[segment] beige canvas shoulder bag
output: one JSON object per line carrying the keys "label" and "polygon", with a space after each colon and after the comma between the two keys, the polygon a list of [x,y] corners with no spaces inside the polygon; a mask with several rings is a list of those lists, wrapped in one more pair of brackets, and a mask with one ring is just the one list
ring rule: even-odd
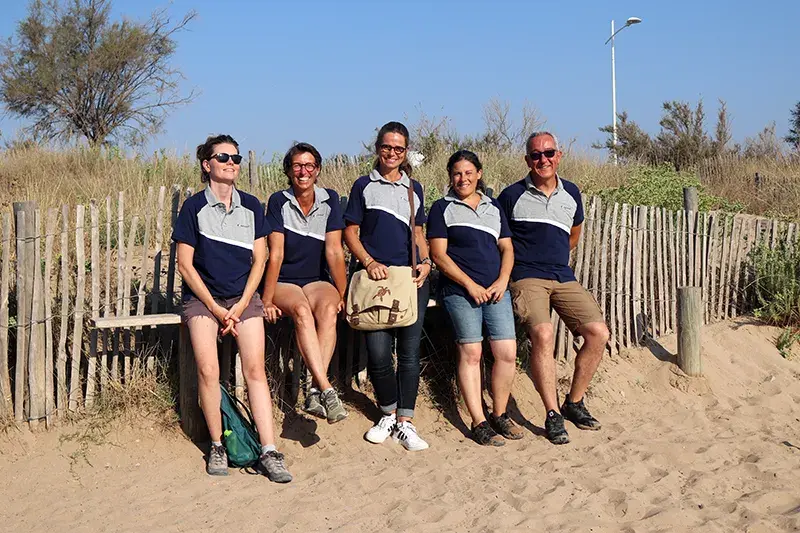
{"label": "beige canvas shoulder bag", "polygon": [[408,194],[410,210],[411,250],[412,263],[410,267],[398,266],[388,266],[388,278],[384,280],[371,280],[365,268],[355,272],[351,279],[346,302],[346,319],[352,328],[358,330],[371,331],[412,325],[417,321],[418,313],[417,287],[414,281],[417,262],[417,248],[415,242],[414,222],[415,218],[413,184],[411,179]]}

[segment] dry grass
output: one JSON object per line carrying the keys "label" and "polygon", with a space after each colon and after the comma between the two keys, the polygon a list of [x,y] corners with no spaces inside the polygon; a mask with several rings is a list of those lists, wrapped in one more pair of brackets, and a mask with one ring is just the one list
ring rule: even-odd
{"label": "dry grass", "polygon": [[17,427],[15,421],[12,411],[6,412],[0,412],[0,434],[4,434],[9,432],[13,428]]}
{"label": "dry grass", "polygon": [[[796,156],[782,156],[775,158],[747,158],[735,156],[724,156],[704,161],[697,170],[698,175],[707,189],[717,195],[744,205],[746,212],[776,218],[796,220],[800,219],[800,159]],[[756,184],[755,174],[758,173],[760,185]]]}
{"label": "dry grass", "polygon": [[159,368],[152,372],[147,372],[142,366],[134,365],[130,376],[125,383],[115,380],[109,379],[106,384],[105,389],[96,400],[93,406],[87,413],[90,417],[102,420],[112,420],[116,419],[131,420],[139,418],[156,423],[163,429],[170,429],[175,428],[178,422],[174,399],[175,395],[172,387],[170,378],[165,368]]}
{"label": "dry grass", "polygon": [[[115,212],[118,193],[124,191],[126,219],[132,214],[143,216],[148,187],[172,186],[193,187],[195,191],[202,187],[196,162],[189,157],[161,156],[124,158],[112,151],[100,153],[85,149],[54,151],[36,147],[6,150],[0,161],[0,207],[7,209],[13,201],[36,200],[43,212],[49,208],[88,202],[93,199],[101,203],[101,220],[105,220],[102,206],[107,196],[111,197]],[[696,171],[709,192],[746,205],[749,213],[800,219],[800,159],[785,157],[769,160],[727,157],[703,162]],[[596,155],[566,150],[560,173],[575,182],[588,194],[626,184],[639,166],[615,166],[599,160]],[[521,154],[504,151],[484,151],[478,153],[484,163],[485,179],[488,185],[497,191],[524,176],[527,170]],[[425,154],[425,163],[415,170],[415,176],[424,186],[428,204],[440,197],[448,182],[445,169],[449,151],[443,149]],[[372,159],[367,156],[346,164],[324,163],[320,183],[347,195],[354,179],[369,171]],[[242,165],[239,186],[266,201],[269,194],[287,185],[278,163],[267,163],[258,165],[259,185],[251,190],[247,177],[247,162]],[[753,178],[756,171],[763,177],[762,185],[756,192]]]}

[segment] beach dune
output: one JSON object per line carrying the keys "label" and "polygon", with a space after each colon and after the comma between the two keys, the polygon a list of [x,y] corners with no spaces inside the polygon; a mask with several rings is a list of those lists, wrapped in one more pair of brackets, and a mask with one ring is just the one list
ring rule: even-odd
{"label": "beach dune", "polygon": [[[587,405],[604,426],[600,432],[581,431],[568,423],[572,443],[555,447],[542,436],[543,409],[528,377],[518,374],[513,393],[519,421],[525,421],[526,437],[500,448],[479,447],[468,438],[458,413],[443,413],[421,396],[416,424],[431,449],[411,454],[391,441],[375,446],[362,439],[371,423],[365,397],[349,406],[351,417],[336,426],[303,417],[285,420],[279,445],[296,480],[288,485],[274,485],[262,477],[231,469],[227,479],[205,476],[202,451],[175,431],[163,431],[144,420],[115,422],[100,436],[80,424],[37,433],[15,429],[0,438],[0,523],[4,531],[48,532],[309,531],[531,531],[630,532],[653,531],[755,532],[800,531],[800,357],[784,360],[773,345],[779,330],[742,319],[703,328],[704,378],[688,378],[674,365],[675,337],[666,337],[644,348],[605,358],[587,396]],[[569,363],[561,362],[558,376],[569,376]]]}

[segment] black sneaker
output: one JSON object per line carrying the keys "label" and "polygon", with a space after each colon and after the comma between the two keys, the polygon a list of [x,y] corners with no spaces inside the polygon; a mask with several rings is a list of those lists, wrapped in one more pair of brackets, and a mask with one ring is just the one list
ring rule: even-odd
{"label": "black sneaker", "polygon": [[503,415],[497,416],[490,414],[491,425],[498,434],[509,440],[515,440],[522,439],[524,435],[523,430],[513,422],[506,413],[501,414]]}
{"label": "black sneaker", "polygon": [[577,428],[584,430],[598,430],[602,428],[600,422],[593,417],[585,406],[583,399],[576,403],[571,402],[568,394],[561,408],[563,417],[572,422]]}
{"label": "black sneaker", "polygon": [[569,437],[564,425],[564,419],[561,414],[553,410],[547,412],[545,423],[546,436],[551,443],[556,444],[565,444],[569,442]]}
{"label": "black sneaker", "polygon": [[484,421],[472,428],[473,439],[479,444],[486,446],[503,446],[505,443],[504,439],[494,431],[487,421]]}

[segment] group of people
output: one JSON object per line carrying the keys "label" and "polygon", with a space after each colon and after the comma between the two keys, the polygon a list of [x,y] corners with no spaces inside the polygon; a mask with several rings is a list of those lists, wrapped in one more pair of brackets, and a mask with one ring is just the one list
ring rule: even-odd
{"label": "group of people", "polygon": [[[584,396],[610,336],[597,302],[577,281],[568,264],[571,249],[577,244],[584,217],[579,188],[556,173],[562,156],[555,134],[536,132],[527,139],[525,160],[531,172],[493,199],[486,194],[479,157],[466,149],[455,152],[448,161],[449,191],[425,213],[423,187],[413,179],[408,158],[409,131],[402,123],[390,121],[379,130],[375,143],[376,160],[372,172],[355,180],[343,214],[337,192],[317,185],[323,158],[314,146],[301,142],[291,147],[282,161],[289,187],[270,196],[265,214],[259,199],[235,188],[242,158],[235,140],[227,135],[212,136],[196,149],[205,189],[185,201],[174,228],[179,270],[183,279],[183,310],[198,368],[199,400],[212,439],[206,467],[209,475],[226,475],[228,464],[222,437],[217,336],[231,334],[237,339],[250,404],[263,449],[259,463],[269,480],[282,483],[293,480],[276,445],[271,399],[265,371],[264,317],[272,323],[286,315],[294,321],[298,348],[313,379],[303,410],[336,424],[348,413],[326,375],[336,343],[336,322],[345,305],[347,279],[342,239],[361,268],[374,280],[386,279],[389,266],[412,266],[412,246],[416,246],[417,321],[413,325],[366,332],[367,369],[382,416],[365,434],[365,440],[379,445],[390,437],[411,452],[429,448],[412,423],[420,378],[420,338],[430,292],[429,275],[434,264],[441,272],[438,297],[449,315],[458,348],[457,382],[472,421],[472,437],[480,445],[500,446],[525,435],[506,413],[517,362],[515,312],[531,341],[530,375],[546,409],[545,434],[554,445],[569,442],[565,419],[581,429],[596,430],[601,426],[584,405]],[[571,389],[559,407],[550,310],[554,308],[573,333],[585,339],[576,357]],[[480,366],[484,330],[494,358],[491,380],[492,410],[487,421],[483,411]]]}

